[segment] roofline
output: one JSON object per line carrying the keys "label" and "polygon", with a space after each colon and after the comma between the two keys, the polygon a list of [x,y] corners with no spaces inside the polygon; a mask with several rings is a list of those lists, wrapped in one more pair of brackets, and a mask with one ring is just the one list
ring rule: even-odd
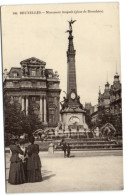
{"label": "roofline", "polygon": [[41,62],[45,65],[46,65],[46,62],[43,61],[35,57],[30,57],[32,58],[29,58],[20,62],[20,64],[21,64],[26,61],[29,60],[31,60],[33,58],[40,61]]}

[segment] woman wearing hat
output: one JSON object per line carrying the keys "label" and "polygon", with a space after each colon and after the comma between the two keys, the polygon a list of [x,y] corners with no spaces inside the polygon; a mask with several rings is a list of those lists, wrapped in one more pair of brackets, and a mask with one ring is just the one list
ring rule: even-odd
{"label": "woman wearing hat", "polygon": [[19,157],[19,154],[23,155],[24,154],[20,147],[17,143],[18,140],[16,138],[12,138],[14,139],[11,139],[11,142],[10,149],[12,153],[11,155],[10,162],[11,162],[10,165],[9,177],[8,182],[11,184],[20,184],[25,183],[26,180],[25,177],[22,161]]}
{"label": "woman wearing hat", "polygon": [[31,144],[29,145],[28,146],[27,152],[28,152],[27,168],[27,182],[38,182],[42,181],[41,168],[41,163],[39,155],[38,156],[39,150],[39,146],[36,144],[34,144],[34,138],[32,135],[29,139],[29,140]]}

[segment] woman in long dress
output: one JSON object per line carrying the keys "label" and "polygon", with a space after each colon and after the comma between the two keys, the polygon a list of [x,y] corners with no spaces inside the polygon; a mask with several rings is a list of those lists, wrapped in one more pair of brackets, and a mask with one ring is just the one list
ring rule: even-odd
{"label": "woman in long dress", "polygon": [[30,143],[31,143],[28,147],[27,151],[28,153],[27,168],[27,182],[38,182],[42,181],[41,168],[41,163],[39,155],[38,156],[39,150],[39,146],[36,144],[34,144],[34,138],[32,135],[29,139]]}
{"label": "woman in long dress", "polygon": [[19,154],[23,155],[23,152],[19,146],[19,145],[16,144],[17,140],[15,139],[11,140],[12,144],[10,145],[10,149],[12,153],[10,160],[10,164],[9,177],[8,182],[11,184],[20,184],[25,183],[26,180],[23,167],[22,161],[19,157]]}

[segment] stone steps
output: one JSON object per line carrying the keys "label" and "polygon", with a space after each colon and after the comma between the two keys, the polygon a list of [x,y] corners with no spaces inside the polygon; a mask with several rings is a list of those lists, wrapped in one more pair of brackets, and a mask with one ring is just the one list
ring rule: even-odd
{"label": "stone steps", "polygon": [[[85,137],[67,138],[69,137],[65,138],[64,136],[64,140],[65,142],[70,144],[71,150],[78,151],[89,150],[93,151],[92,150],[122,150],[122,141],[117,142],[119,141],[116,138],[112,137],[110,141],[108,137],[87,138]],[[62,151],[62,146],[59,144],[61,143],[63,138],[60,138],[58,135],[57,137],[53,136],[48,136],[45,140],[45,142],[52,142],[54,143],[56,147],[55,148],[56,151]]]}
{"label": "stone steps", "polygon": [[[73,150],[82,150],[89,149],[87,150],[92,149],[92,150],[95,149],[93,150],[100,149],[122,149],[122,145],[120,144],[108,144],[104,145],[106,144],[102,145],[103,144],[99,145],[101,144],[96,145],[92,144],[94,145],[81,145],[83,146],[79,145],[70,145],[72,151]],[[61,146],[57,146],[56,149],[57,150],[62,150],[62,147]]]}
{"label": "stone steps", "polygon": [[[122,149],[122,142],[117,142],[119,141],[112,139],[114,140],[108,140],[108,138],[82,138],[80,139],[65,139],[65,142],[70,144],[71,150],[78,150],[76,151],[81,150],[107,150],[105,149],[110,150],[110,149],[115,150]],[[62,145],[61,147],[60,145],[56,147],[56,150],[62,150]]]}
{"label": "stone steps", "polygon": [[85,145],[98,144],[115,144],[118,142],[114,141],[83,141],[79,142],[73,141],[69,141],[65,142],[71,144],[69,145],[74,145],[72,144],[77,145]]}
{"label": "stone steps", "polygon": [[[67,138],[63,139],[67,142],[70,141],[68,142],[72,141],[77,142],[81,141],[79,142],[84,141],[82,142],[87,141],[108,141],[108,138],[78,138],[72,139],[74,138],[70,139],[72,138]],[[62,139],[60,138],[55,137],[51,138],[49,135],[48,137],[43,140],[46,141],[57,140],[57,141]]]}
{"label": "stone steps", "polygon": [[[76,149],[74,148],[70,150],[72,151],[97,151],[101,150],[99,151],[108,150],[122,150],[122,148],[118,147],[114,148],[97,148],[99,149],[95,148],[79,148],[81,149],[77,148]],[[55,151],[63,151],[60,149],[55,149]]]}

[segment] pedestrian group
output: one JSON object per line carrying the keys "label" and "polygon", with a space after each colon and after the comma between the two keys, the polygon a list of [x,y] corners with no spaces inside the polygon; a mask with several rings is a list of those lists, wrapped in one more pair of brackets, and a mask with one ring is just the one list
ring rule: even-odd
{"label": "pedestrian group", "polygon": [[20,141],[20,146],[17,139],[12,139],[11,141],[10,148],[12,155],[11,153],[10,164],[9,178],[8,182],[11,184],[20,184],[28,182],[32,183],[33,182],[38,182],[42,181],[41,168],[41,161],[39,155],[39,146],[36,144],[34,144],[34,137],[32,136],[31,135],[29,139],[30,145],[27,146],[29,147],[24,147],[24,145],[22,141]]}

